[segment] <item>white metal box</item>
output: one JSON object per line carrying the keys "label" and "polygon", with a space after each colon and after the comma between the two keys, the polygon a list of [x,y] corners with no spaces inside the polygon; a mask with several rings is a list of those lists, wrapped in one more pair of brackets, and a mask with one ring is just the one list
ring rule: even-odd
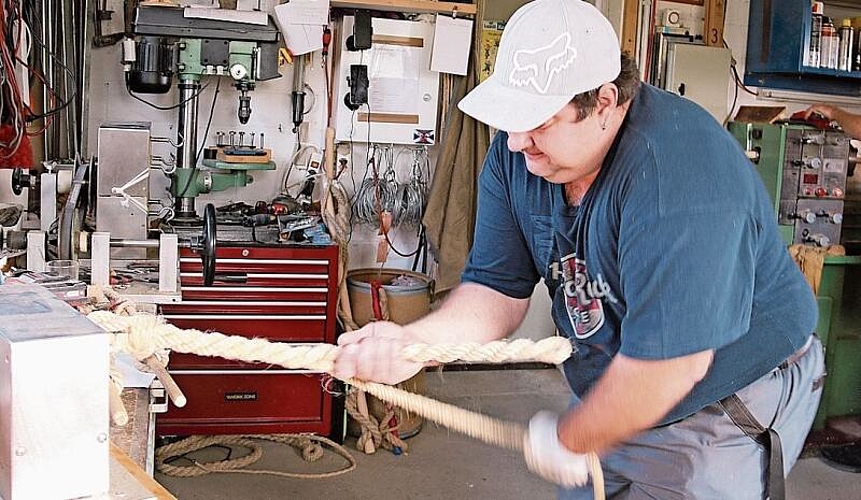
{"label": "white metal box", "polygon": [[727,79],[731,62],[731,51],[725,48],[683,43],[673,43],[668,45],[666,68],[666,89],[699,104],[722,123],[726,117],[728,110],[728,99],[729,87]]}
{"label": "white metal box", "polygon": [[109,410],[108,406],[109,340],[105,332],[45,289],[35,285],[7,285],[0,286],[0,497],[4,500],[62,500],[104,494],[109,491]]}
{"label": "white metal box", "polygon": [[[336,140],[342,142],[363,142],[420,145],[435,145],[439,86],[439,73],[430,70],[430,64],[435,24],[412,21],[372,18],[372,49],[361,51],[348,51],[346,40],[354,28],[355,16],[344,16],[339,47],[335,102]],[[368,79],[367,102],[353,111],[346,106],[345,97],[350,91],[351,65],[366,65]]]}

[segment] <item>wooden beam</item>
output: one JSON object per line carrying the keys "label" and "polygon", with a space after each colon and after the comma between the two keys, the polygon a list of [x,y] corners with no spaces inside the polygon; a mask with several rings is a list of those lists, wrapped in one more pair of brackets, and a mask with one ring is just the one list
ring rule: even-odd
{"label": "wooden beam", "polygon": [[725,18],[725,0],[707,0],[705,6],[704,37],[706,46],[723,47],[723,37]]}
{"label": "wooden beam", "polygon": [[626,52],[632,56],[636,56],[637,40],[637,32],[640,7],[640,0],[624,0],[621,34],[621,49],[624,54]]}
{"label": "wooden beam", "polygon": [[[156,500],[178,500],[169,491],[151,477],[120,448],[114,444],[110,442],[110,457],[128,473],[136,482],[141,487],[151,493]],[[111,485],[114,486],[114,478],[112,478]],[[121,474],[120,471],[116,471],[117,475]],[[113,476],[115,471],[110,471]]]}
{"label": "wooden beam", "polygon": [[332,0],[329,6],[337,8],[371,10],[403,12],[432,13],[464,15],[465,16],[474,16],[477,10],[475,4],[467,4],[451,2],[440,2],[424,0]]}

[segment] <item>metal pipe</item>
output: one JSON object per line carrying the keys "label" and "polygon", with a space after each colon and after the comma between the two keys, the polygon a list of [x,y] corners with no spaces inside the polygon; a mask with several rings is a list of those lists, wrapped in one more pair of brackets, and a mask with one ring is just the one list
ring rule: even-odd
{"label": "metal pipe", "polygon": [[[46,45],[42,49],[40,57],[41,59],[41,70],[46,79],[49,80],[48,65],[49,57],[46,49],[48,26],[47,12],[48,12],[46,2],[39,2],[40,25],[40,34],[43,45]],[[42,146],[43,160],[47,160],[49,157],[48,133],[46,132],[43,137]],[[42,94],[42,113],[46,112],[49,108],[49,99],[47,90],[43,89]],[[47,123],[47,118],[43,118],[43,122]]]}
{"label": "metal pipe", "polygon": [[88,93],[90,50],[92,44],[87,42],[91,39],[89,29],[91,25],[90,20],[94,20],[94,11],[96,7],[88,0],[81,0],[81,15],[76,18],[79,24],[79,34],[78,65],[79,69],[76,89],[78,109],[77,116],[77,139],[81,153],[85,158],[87,154],[87,121],[88,113],[87,108],[88,102],[87,97]]}
{"label": "metal pipe", "polygon": [[[65,64],[67,69],[73,69],[73,61],[77,61],[73,50],[76,34],[72,25],[72,17],[68,11],[71,9],[71,2],[60,2],[59,13],[59,20],[60,26],[64,33],[71,34],[71,36],[59,37],[60,51],[62,55],[63,64]],[[74,115],[75,103],[71,103],[63,112],[61,122],[65,124],[64,130],[61,131],[61,136],[60,141],[65,141],[65,147],[61,156],[65,158],[71,158],[76,150],[74,148]],[[71,88],[75,82],[69,82],[69,71],[64,70],[62,73],[62,94],[66,96],[72,95]],[[69,45],[72,44],[71,51]]]}
{"label": "metal pipe", "polygon": [[[160,248],[160,240],[142,240],[120,239],[110,239],[110,247],[121,248]],[[187,241],[182,241],[176,244],[178,248],[191,248],[191,243]]]}
{"label": "metal pipe", "polygon": [[115,239],[110,239],[110,247],[133,248],[159,248],[159,240],[137,240]]}
{"label": "metal pipe", "polygon": [[[46,112],[51,109],[51,101],[47,91],[47,88],[56,89],[55,70],[54,59],[46,54],[54,53],[54,33],[55,23],[54,19],[55,3],[53,0],[46,0],[43,21],[44,34],[43,43],[43,48],[46,55],[43,70],[43,74],[47,80],[46,84],[46,91],[44,95],[45,102],[43,112]],[[56,158],[57,152],[56,146],[57,130],[59,119],[55,119],[48,125],[45,136],[46,148],[45,160]]]}
{"label": "metal pipe", "polygon": [[[180,102],[178,130],[177,167],[183,169],[192,169],[196,168],[197,155],[198,97],[201,85],[198,79],[183,77],[179,83],[179,98]],[[185,186],[178,186],[177,197],[175,201],[176,218],[196,218],[195,203],[195,198],[182,196]]]}

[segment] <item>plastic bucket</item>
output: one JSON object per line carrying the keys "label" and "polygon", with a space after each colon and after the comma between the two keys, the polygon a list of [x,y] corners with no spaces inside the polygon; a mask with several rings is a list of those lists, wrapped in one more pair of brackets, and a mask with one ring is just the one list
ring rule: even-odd
{"label": "plastic bucket", "polygon": [[[347,288],[354,322],[361,327],[372,321],[374,316],[371,286],[372,281],[378,281],[385,292],[390,321],[399,324],[405,324],[423,317],[429,312],[433,290],[432,281],[428,276],[421,273],[397,269],[362,268],[349,271],[347,275]],[[399,437],[405,439],[418,433],[422,428],[423,418],[400,408],[395,408],[394,412],[398,422]],[[420,371],[415,376],[398,384],[399,388],[418,394],[424,393],[424,371]],[[385,416],[386,410],[384,403],[368,394],[368,410],[378,421]],[[347,431],[353,435],[358,435],[360,431],[357,424],[351,421]],[[398,283],[393,284],[396,279]]]}

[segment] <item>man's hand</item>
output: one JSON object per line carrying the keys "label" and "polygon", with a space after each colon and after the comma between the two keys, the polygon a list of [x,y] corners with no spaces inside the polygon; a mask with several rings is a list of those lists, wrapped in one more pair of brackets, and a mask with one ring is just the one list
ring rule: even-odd
{"label": "man's hand", "polygon": [[342,380],[353,378],[365,381],[377,382],[392,385],[396,384],[411,377],[423,369],[423,364],[406,360],[400,353],[407,344],[407,329],[392,322],[373,322],[358,330],[342,334],[338,339],[338,344],[341,348],[335,361],[333,375]]}
{"label": "man's hand", "polygon": [[589,481],[587,455],[574,453],[565,448],[560,441],[557,434],[558,416],[550,411],[540,411],[534,415],[530,421],[527,435],[524,444],[524,453],[527,465],[530,470],[541,477],[560,486],[568,488],[583,486]]}
{"label": "man's hand", "polygon": [[829,120],[838,120],[839,109],[833,106],[825,104],[815,104],[810,106],[802,112],[802,115],[805,120],[809,119],[813,114],[817,114]]}

